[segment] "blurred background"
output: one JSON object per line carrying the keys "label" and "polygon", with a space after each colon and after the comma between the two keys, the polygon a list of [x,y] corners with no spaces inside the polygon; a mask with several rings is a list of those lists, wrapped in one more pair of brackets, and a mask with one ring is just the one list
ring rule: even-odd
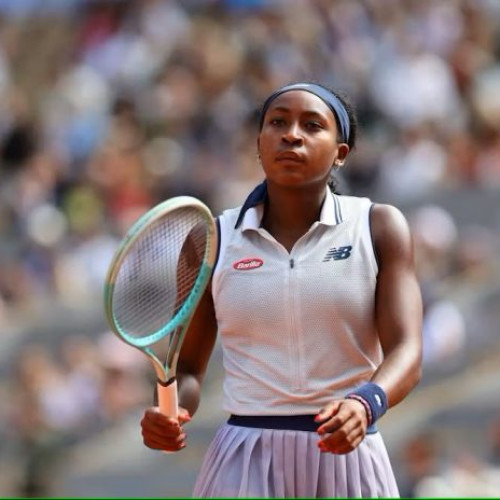
{"label": "blurred background", "polygon": [[146,357],[121,343],[107,330],[102,307],[102,285],[109,261],[123,232],[151,205],[172,195],[189,194],[203,199],[215,213],[239,204],[262,176],[256,160],[255,111],[273,88],[299,79],[315,79],[348,94],[356,105],[361,125],[359,144],[340,174],[341,191],[397,205],[406,215],[414,232],[418,270],[425,304],[423,381],[410,397],[383,417],[381,426],[404,497],[500,496],[500,263],[498,259],[500,226],[500,3],[496,0],[99,0],[0,0],[0,496],[139,497],[189,496],[204,452],[215,430],[225,417],[220,408],[221,352],[218,344],[210,365],[202,406],[189,428],[189,447],[174,456],[153,452],[142,445],[139,424],[143,409],[152,402],[153,372]]}

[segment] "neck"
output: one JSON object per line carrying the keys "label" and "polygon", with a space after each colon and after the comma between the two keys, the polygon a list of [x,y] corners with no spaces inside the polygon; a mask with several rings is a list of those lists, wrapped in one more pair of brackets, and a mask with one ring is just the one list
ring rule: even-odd
{"label": "neck", "polygon": [[316,190],[284,189],[276,187],[268,183],[268,200],[263,219],[263,226],[273,234],[276,230],[289,232],[301,235],[305,233],[311,226],[315,222],[319,220],[322,206],[325,197],[326,189],[324,186]]}

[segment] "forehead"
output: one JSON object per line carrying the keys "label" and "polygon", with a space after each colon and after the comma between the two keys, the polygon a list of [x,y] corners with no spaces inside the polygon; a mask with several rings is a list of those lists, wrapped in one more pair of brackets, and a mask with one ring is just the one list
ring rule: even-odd
{"label": "forehead", "polygon": [[335,118],[331,109],[321,98],[310,92],[303,90],[290,90],[276,97],[270,104],[267,112],[277,109],[287,110],[291,112],[304,113],[316,113],[324,116],[325,118],[335,120]]}

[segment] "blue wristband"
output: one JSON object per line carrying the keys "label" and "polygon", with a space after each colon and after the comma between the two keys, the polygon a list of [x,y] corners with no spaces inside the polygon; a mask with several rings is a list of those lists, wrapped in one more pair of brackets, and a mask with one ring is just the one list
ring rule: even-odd
{"label": "blue wristband", "polygon": [[371,411],[371,415],[370,424],[374,424],[378,419],[384,415],[388,408],[388,402],[386,392],[379,386],[372,382],[368,382],[357,388],[346,395],[346,398],[354,397],[354,398],[358,397],[363,399],[368,405]]}

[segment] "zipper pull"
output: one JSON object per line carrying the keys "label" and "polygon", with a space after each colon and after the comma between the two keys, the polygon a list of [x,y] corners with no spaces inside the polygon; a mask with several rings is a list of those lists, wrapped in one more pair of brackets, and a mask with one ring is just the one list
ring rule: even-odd
{"label": "zipper pull", "polygon": [[294,259],[290,259],[290,268],[293,269],[294,267]]}

